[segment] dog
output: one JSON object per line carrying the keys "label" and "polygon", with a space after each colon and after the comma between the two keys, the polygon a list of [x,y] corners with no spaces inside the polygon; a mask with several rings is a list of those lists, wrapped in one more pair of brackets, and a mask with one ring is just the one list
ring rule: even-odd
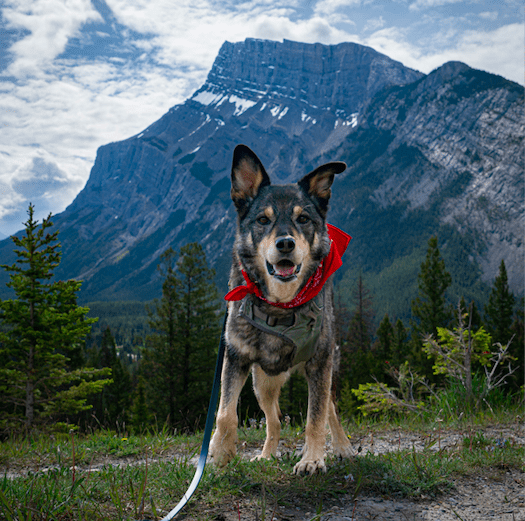
{"label": "dog", "polygon": [[261,453],[256,459],[276,456],[280,433],[279,391],[294,370],[304,374],[308,383],[308,407],[304,446],[301,459],[294,467],[294,474],[312,474],[326,471],[325,457],[326,425],[330,428],[334,455],[347,458],[352,455],[351,445],[337,415],[331,392],[332,378],[337,362],[335,335],[332,274],[342,263],[341,258],[351,237],[325,222],[334,176],[346,169],[344,162],[330,162],[315,169],[295,184],[272,185],[264,167],[255,153],[245,145],[238,145],[233,152],[231,197],[238,216],[227,300],[228,307],[225,331],[226,350],[221,380],[221,394],[215,431],[210,446],[210,455],[215,465],[224,466],[235,456],[238,424],[237,405],[240,393],[251,369],[255,394],[266,419],[266,439]]}

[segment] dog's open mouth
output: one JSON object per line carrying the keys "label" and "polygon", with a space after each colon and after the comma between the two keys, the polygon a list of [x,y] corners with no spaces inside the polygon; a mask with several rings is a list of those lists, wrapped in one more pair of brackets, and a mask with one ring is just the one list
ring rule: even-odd
{"label": "dog's open mouth", "polygon": [[269,274],[283,281],[289,281],[295,279],[297,275],[301,269],[302,264],[296,265],[291,261],[289,260],[283,260],[273,265],[266,261],[266,266]]}

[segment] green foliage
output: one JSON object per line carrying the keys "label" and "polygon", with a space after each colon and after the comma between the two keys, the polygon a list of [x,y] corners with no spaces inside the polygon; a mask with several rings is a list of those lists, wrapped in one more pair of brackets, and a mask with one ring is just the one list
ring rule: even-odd
{"label": "green foliage", "polygon": [[429,239],[427,253],[425,261],[421,264],[420,271],[418,278],[418,284],[419,294],[412,303],[412,313],[415,319],[414,328],[418,333],[425,333],[436,334],[439,326],[446,325],[451,318],[451,314],[446,305],[445,293],[452,281],[450,274],[446,271],[444,261],[440,254],[438,246],[438,238],[434,236]]}
{"label": "green foliage", "polygon": [[215,356],[219,335],[219,325],[218,314],[219,308],[217,291],[212,282],[215,273],[207,265],[204,251],[198,243],[190,243],[182,248],[179,259],[171,248],[162,255],[159,271],[164,278],[162,300],[156,301],[150,312],[150,327],[156,332],[147,338],[141,370],[145,380],[148,402],[158,421],[167,422],[174,428],[191,431],[204,422],[214,367]]}
{"label": "green foliage", "polygon": [[[445,375],[449,378],[460,383],[465,391],[465,407],[479,409],[482,403],[490,392],[504,385],[509,376],[517,369],[511,367],[513,359],[509,352],[509,345],[494,344],[495,350],[493,348],[491,336],[482,327],[473,333],[471,325],[464,325],[468,315],[461,316],[461,307],[458,312],[458,326],[452,330],[438,327],[438,340],[433,339],[431,335],[427,336],[423,348],[429,357],[435,360],[433,367],[435,373]],[[473,377],[476,365],[480,366],[484,374],[482,387],[474,392]]]}
{"label": "green foliage", "polygon": [[498,275],[495,279],[493,287],[489,297],[488,303],[485,307],[485,322],[490,333],[495,341],[505,344],[508,343],[512,336],[511,327],[513,319],[515,300],[514,296],[509,288],[506,269],[504,261],[502,259],[499,269]]}
{"label": "green foliage", "polygon": [[100,392],[111,381],[106,378],[112,371],[80,367],[83,340],[95,319],[86,319],[87,308],[76,306],[76,294],[82,284],[78,281],[51,281],[54,269],[59,265],[61,256],[57,242],[58,231],[51,233],[47,230],[52,226],[51,215],[44,219],[40,228],[33,217],[34,209],[30,204],[28,212],[29,218],[25,225],[25,236],[12,238],[16,246],[17,262],[10,266],[2,266],[10,275],[9,285],[14,291],[17,298],[0,302],[0,320],[2,324],[0,335],[0,426],[4,429],[18,429],[23,425],[28,432],[35,426],[52,419],[67,418],[91,407],[87,402],[89,396]]}
{"label": "green foliage", "polygon": [[93,397],[92,401],[93,409],[88,419],[84,419],[84,424],[93,424],[93,418],[99,426],[102,425],[106,427],[120,429],[120,425],[125,425],[130,419],[131,396],[132,392],[131,377],[127,366],[117,354],[115,340],[109,327],[106,327],[103,333],[99,350],[92,354],[93,358],[91,361],[92,365],[99,368],[110,368],[112,376],[112,382],[103,389],[102,393]]}
{"label": "green foliage", "polygon": [[143,433],[148,428],[150,420],[150,415],[146,400],[144,380],[142,376],[139,378],[133,403],[132,416],[132,424],[133,428],[136,433]]}
{"label": "green foliage", "polygon": [[397,385],[391,387],[377,380],[373,383],[360,384],[357,389],[352,389],[352,393],[363,403],[357,407],[365,416],[372,413],[383,413],[391,411],[401,412],[402,411],[408,411],[415,412],[427,409],[426,403],[422,398],[424,392],[433,391],[428,383],[419,375],[411,370],[407,361],[397,369],[394,367],[390,368],[390,374]]}

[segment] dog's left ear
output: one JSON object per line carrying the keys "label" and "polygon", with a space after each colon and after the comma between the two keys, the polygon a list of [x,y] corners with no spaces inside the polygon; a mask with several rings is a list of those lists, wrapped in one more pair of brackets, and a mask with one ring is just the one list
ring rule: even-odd
{"label": "dog's left ear", "polygon": [[231,193],[231,197],[238,211],[241,215],[245,212],[250,203],[257,195],[260,189],[264,186],[271,185],[270,180],[261,162],[255,153],[248,147],[244,145],[239,145],[234,149],[231,178],[232,182]]}
{"label": "dog's left ear", "polygon": [[331,186],[334,180],[334,176],[344,171],[347,166],[344,162],[330,162],[319,167],[302,178],[298,183],[299,187],[317,202],[319,209],[324,217],[328,209],[328,204],[331,194]]}

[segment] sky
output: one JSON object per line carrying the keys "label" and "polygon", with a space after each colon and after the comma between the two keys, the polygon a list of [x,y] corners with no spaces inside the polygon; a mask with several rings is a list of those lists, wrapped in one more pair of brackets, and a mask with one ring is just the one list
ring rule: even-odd
{"label": "sky", "polygon": [[134,136],[191,95],[203,84],[223,41],[236,42],[251,38],[330,44],[353,42],[369,46],[412,68],[428,73],[450,60],[457,60],[524,85],[524,38],[523,5],[520,0],[250,0],[3,0],[0,4],[0,239],[23,228],[29,203],[33,202],[37,219],[63,211],[86,184],[99,146]]}

